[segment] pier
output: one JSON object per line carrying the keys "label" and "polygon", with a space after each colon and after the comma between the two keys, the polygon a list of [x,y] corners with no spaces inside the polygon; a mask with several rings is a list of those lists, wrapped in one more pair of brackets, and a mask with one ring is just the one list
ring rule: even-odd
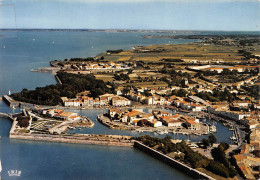
{"label": "pier", "polygon": [[58,142],[67,143],[88,144],[102,145],[111,146],[116,146],[133,147],[134,143],[134,141],[131,136],[110,135],[105,135],[85,134],[68,134],[60,135],[40,134],[36,134],[16,133],[10,133],[10,139],[19,139],[30,140],[41,141]]}

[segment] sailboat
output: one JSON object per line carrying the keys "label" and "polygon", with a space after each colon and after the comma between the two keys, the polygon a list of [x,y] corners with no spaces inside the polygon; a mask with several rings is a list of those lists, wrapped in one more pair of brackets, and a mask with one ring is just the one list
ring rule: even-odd
{"label": "sailboat", "polygon": [[[2,168],[1,161],[0,159],[0,174],[2,172]],[[0,178],[1,178],[1,177],[0,176]]]}

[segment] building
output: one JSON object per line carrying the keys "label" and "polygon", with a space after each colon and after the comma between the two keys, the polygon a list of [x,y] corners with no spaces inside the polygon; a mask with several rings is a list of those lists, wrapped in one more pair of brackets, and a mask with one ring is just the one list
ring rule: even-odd
{"label": "building", "polygon": [[124,97],[118,96],[117,97],[113,97],[112,100],[112,106],[122,106],[120,107],[125,106],[131,106],[131,101],[128,99]]}
{"label": "building", "polygon": [[183,121],[179,120],[181,116],[180,114],[174,114],[176,115],[168,116],[161,116],[160,119],[164,125],[168,126],[169,127],[178,127],[182,126]]}

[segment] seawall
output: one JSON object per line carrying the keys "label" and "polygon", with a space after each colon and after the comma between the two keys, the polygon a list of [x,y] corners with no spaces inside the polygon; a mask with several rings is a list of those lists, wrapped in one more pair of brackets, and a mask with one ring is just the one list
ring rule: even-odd
{"label": "seawall", "polygon": [[170,157],[145,145],[137,141],[134,142],[134,147],[142,151],[147,153],[156,158],[170,165],[183,171],[193,177],[197,179],[206,179],[215,180],[215,179],[209,176],[204,173],[201,172],[186,165]]}
{"label": "seawall", "polygon": [[104,145],[109,146],[116,146],[133,147],[134,143],[134,141],[132,140],[127,140],[123,139],[123,135],[122,137],[121,135],[122,139],[113,138],[113,136],[109,137],[111,138],[106,138],[98,137],[98,135],[94,136],[94,137],[90,135],[75,136],[71,135],[58,135],[32,134],[10,133],[9,138],[12,139],[17,139],[30,140],[41,141],[58,142],[67,143],[86,144]]}
{"label": "seawall", "polygon": [[2,97],[4,102],[7,102],[5,103],[11,107],[19,107],[20,103],[19,101],[16,101],[12,99],[12,98],[6,95],[5,95]]}

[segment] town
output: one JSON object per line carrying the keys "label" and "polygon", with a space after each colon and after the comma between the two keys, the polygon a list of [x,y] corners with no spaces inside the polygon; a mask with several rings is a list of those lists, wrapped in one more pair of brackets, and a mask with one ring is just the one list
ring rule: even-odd
{"label": "town", "polygon": [[[107,109],[108,113],[98,115],[99,122],[112,129],[117,129],[144,132],[153,132],[160,135],[170,133],[191,135],[209,135],[219,130],[213,124],[204,123],[206,119],[216,121],[228,126],[234,135],[230,137],[234,142],[239,150],[232,153],[241,176],[251,179],[259,177],[259,145],[260,141],[259,124],[260,120],[259,111],[260,107],[259,94],[259,69],[260,53],[259,44],[255,43],[248,45],[240,45],[231,40],[227,46],[222,39],[216,42],[208,41],[177,45],[170,44],[166,45],[140,46],[135,47],[131,50],[109,50],[92,58],[75,58],[51,61],[49,69],[56,72],[57,85],[43,87],[35,90],[24,89],[21,93],[10,94],[2,98],[11,106],[30,107],[31,110],[25,112],[28,116],[29,120],[25,129],[21,129],[17,126],[12,127],[14,132],[57,134],[66,133],[67,129],[78,127],[91,127],[95,124],[90,120],[73,113],[67,112],[71,109]],[[150,108],[151,112],[144,112],[143,108]],[[52,106],[56,108],[47,109],[43,106]]]}

